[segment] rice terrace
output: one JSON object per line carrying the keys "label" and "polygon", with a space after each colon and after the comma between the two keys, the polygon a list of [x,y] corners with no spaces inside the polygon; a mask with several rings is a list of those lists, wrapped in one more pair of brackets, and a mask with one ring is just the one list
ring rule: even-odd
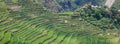
{"label": "rice terrace", "polygon": [[120,44],[120,0],[0,0],[0,44]]}

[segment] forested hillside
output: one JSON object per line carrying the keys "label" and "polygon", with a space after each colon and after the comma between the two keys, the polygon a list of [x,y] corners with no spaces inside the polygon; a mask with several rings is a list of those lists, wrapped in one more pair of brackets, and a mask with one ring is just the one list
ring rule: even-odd
{"label": "forested hillside", "polygon": [[99,6],[103,6],[106,0],[56,0],[57,3],[66,11],[74,11],[76,8],[84,6],[84,4],[91,3],[93,4],[91,5],[93,5],[97,6],[95,5]]}
{"label": "forested hillside", "polygon": [[116,0],[113,6],[114,7],[117,9],[120,9],[120,0]]}
{"label": "forested hillside", "polygon": [[65,11],[73,11],[79,7],[82,7],[83,5],[91,2],[93,6],[94,5],[103,6],[106,0],[30,0],[37,3],[41,3],[47,8],[52,10],[53,11],[60,11],[58,12]]}

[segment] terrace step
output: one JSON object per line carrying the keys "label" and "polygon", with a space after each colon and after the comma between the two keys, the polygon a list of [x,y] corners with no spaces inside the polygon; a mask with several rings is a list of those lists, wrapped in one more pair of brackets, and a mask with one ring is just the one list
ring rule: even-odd
{"label": "terrace step", "polygon": [[6,43],[10,40],[11,36],[11,32],[6,32],[4,36],[4,38],[2,38],[1,42],[0,40],[0,44],[5,44]]}
{"label": "terrace step", "polygon": [[61,32],[54,34],[51,38],[47,40],[43,43],[41,44],[48,44],[53,41],[56,40],[56,39],[60,33]]}
{"label": "terrace step", "polygon": [[62,43],[62,41],[67,35],[67,33],[59,33],[61,34],[57,36],[56,40],[51,42],[50,44],[59,44],[61,41]]}

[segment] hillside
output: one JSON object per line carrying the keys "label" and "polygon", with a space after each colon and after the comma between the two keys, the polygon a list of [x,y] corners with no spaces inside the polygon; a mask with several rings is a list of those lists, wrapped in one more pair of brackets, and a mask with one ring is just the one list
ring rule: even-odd
{"label": "hillside", "polygon": [[120,9],[120,0],[116,0],[113,6],[114,7],[118,9]]}
{"label": "hillside", "polygon": [[[103,6],[105,2],[105,0],[43,0],[43,2],[44,6],[48,8],[49,9],[53,10],[54,11],[73,11],[79,7],[82,7],[83,5],[88,3],[91,2],[93,6],[94,5]],[[49,7],[49,5],[50,5],[50,6]]]}
{"label": "hillside", "polygon": [[[95,1],[89,0],[80,0],[82,1],[74,0],[0,0],[0,44],[119,44],[120,42],[120,11],[117,9],[113,7],[109,8],[102,6],[101,8],[99,7],[94,7],[91,5],[103,5],[99,3],[103,1],[93,0]],[[83,4],[79,5],[78,3],[78,5],[73,1],[80,2]],[[68,8],[62,8],[65,6],[60,4],[66,4],[66,6],[68,6]],[[76,8],[74,10],[73,8],[76,4]],[[69,4],[71,5],[73,6],[69,6]],[[67,5],[66,2],[67,2],[68,2]],[[93,3],[88,3],[91,2]]]}
{"label": "hillside", "polygon": [[84,6],[84,4],[86,4],[90,2],[93,4],[91,5],[94,5],[103,6],[105,1],[106,0],[56,0],[57,3],[66,11],[74,11],[76,8]]}

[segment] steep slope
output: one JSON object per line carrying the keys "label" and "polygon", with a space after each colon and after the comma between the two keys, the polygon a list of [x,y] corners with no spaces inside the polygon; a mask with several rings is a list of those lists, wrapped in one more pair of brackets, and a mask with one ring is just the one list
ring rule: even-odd
{"label": "steep slope", "polygon": [[105,0],[56,0],[56,1],[64,10],[68,11],[72,11],[81,6],[84,6],[82,5],[89,3],[90,1],[92,5],[96,5],[101,6],[104,4]]}
{"label": "steep slope", "polygon": [[[0,0],[1,1],[0,4],[0,44],[90,44],[88,43],[93,44],[120,44],[118,43],[120,40],[120,34],[119,36],[120,30],[119,32],[120,26],[120,12],[116,11],[116,9],[114,9],[106,11],[105,8],[96,8],[92,7],[88,4],[89,5],[85,7],[87,8],[77,9],[80,11],[70,12],[58,13],[54,13],[50,11],[47,9],[46,8],[52,7],[56,5],[56,3],[52,2],[53,5],[51,6],[50,4],[52,3],[46,3],[50,5],[45,6],[42,5],[45,4],[43,0],[20,0],[16,1],[16,0],[13,1],[9,0],[5,0],[5,2]],[[51,10],[55,11],[52,9],[51,9]],[[45,0],[47,1],[49,0]],[[54,0],[50,0],[52,1]],[[109,13],[110,12],[112,13]]]}
{"label": "steep slope", "polygon": [[73,11],[79,7],[84,5],[85,4],[89,3],[90,1],[92,4],[93,5],[103,6],[105,2],[105,0],[43,0],[43,2],[44,6],[48,8],[49,9],[51,9],[53,11]]}

